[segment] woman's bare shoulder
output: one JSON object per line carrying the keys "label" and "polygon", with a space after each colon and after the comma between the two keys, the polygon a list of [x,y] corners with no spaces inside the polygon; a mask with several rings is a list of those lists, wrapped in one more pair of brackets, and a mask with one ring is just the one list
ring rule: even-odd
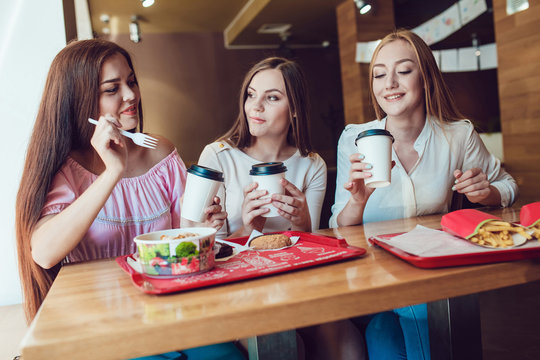
{"label": "woman's bare shoulder", "polygon": [[146,134],[153,137],[158,140],[157,147],[154,149],[145,149],[145,157],[148,157],[153,166],[158,163],[173,152],[175,149],[175,145],[169,140],[165,137],[160,135],[154,134]]}

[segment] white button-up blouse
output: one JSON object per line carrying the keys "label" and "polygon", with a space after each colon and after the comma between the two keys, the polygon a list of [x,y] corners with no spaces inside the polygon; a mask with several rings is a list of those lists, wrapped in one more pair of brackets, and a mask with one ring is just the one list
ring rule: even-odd
{"label": "white button-up blouse", "polygon": [[[424,128],[416,140],[414,147],[420,157],[408,174],[403,168],[393,148],[392,158],[396,163],[391,172],[391,186],[376,189],[367,202],[363,218],[364,223],[448,212],[451,204],[454,181],[453,171],[457,169],[464,171],[475,167],[480,168],[486,173],[489,181],[501,193],[501,206],[509,206],[515,201],[518,191],[517,183],[501,166],[500,161],[488,151],[469,120],[446,123],[427,119]],[[360,132],[370,129],[385,129],[386,118],[362,124],[352,124],[347,126],[341,134],[338,144],[337,175],[335,199],[329,223],[330,227],[337,227],[337,217],[349,200],[350,194],[343,186],[348,181],[350,166],[349,156],[357,151],[354,141]]]}

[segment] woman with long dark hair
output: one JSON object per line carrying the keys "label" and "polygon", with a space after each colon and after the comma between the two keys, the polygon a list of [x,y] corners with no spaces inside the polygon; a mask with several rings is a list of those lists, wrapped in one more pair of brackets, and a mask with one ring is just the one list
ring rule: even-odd
{"label": "woman with long dark hair", "polygon": [[[34,317],[62,264],[114,257],[134,253],[136,249],[133,237],[147,232],[193,225],[189,220],[181,219],[181,203],[186,177],[186,168],[173,144],[163,137],[151,135],[158,140],[156,148],[141,147],[121,135],[119,130],[130,131],[143,130],[141,95],[130,56],[124,49],[112,42],[96,39],[72,42],[53,59],[27,153],[25,166],[17,198],[16,211],[16,229],[19,266],[24,297],[24,306],[28,322]],[[232,342],[184,350],[193,359],[210,357],[234,359],[243,359],[242,355]],[[206,217],[203,225],[220,229],[226,216],[216,196],[212,205],[205,209]],[[175,352],[145,358],[152,359],[176,358],[182,354]],[[89,123],[88,118],[100,119],[96,126]]]}
{"label": "woman with long dark hair", "polygon": [[[112,42],[101,40],[85,40],[70,43],[53,59],[29,145],[16,205],[16,223],[19,264],[24,295],[24,305],[28,321],[33,318],[62,263],[86,261],[123,255],[136,252],[133,236],[146,232],[180,227],[180,199],[183,193],[186,174],[185,166],[172,143],[163,137],[154,135],[159,140],[155,149],[138,146],[121,135],[119,130],[132,131],[143,129],[141,97],[131,58],[124,49]],[[220,228],[226,215],[217,203],[207,209],[206,225]],[[88,118],[99,119],[97,126],[90,124]]]}

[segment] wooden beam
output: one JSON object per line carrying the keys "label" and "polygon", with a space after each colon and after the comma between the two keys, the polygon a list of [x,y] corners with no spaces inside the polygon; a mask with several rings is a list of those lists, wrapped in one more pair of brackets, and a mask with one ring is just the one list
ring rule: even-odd
{"label": "wooden beam", "polygon": [[227,27],[225,28],[224,33],[224,39],[226,47],[232,45],[232,43],[238,36],[253,20],[270,2],[272,0],[249,0]]}
{"label": "wooden beam", "polygon": [[369,83],[368,64],[361,64],[356,62],[356,42],[363,42],[379,40],[395,28],[393,0],[379,0],[373,14],[361,16],[353,1],[343,2],[337,6],[336,12],[338,31],[341,73],[345,120],[345,124],[358,123],[364,123],[375,119],[374,111],[369,96]]}

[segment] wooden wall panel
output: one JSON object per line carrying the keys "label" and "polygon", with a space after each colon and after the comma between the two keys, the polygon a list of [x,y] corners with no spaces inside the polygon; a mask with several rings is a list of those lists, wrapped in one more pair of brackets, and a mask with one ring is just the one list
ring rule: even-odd
{"label": "wooden wall panel", "polygon": [[339,43],[345,123],[363,123],[375,119],[375,115],[369,98],[368,65],[355,62],[356,46],[357,41],[373,41],[381,38],[395,28],[393,0],[379,0],[376,4],[372,14],[360,15],[353,1],[345,1],[338,5],[336,9]]}
{"label": "wooden wall panel", "polygon": [[[282,55],[276,49],[250,49],[228,50],[223,45],[223,34],[211,33],[145,34],[142,42],[136,44],[129,40],[128,35],[119,35],[108,38],[128,50],[132,55],[141,89],[144,114],[144,131],[165,135],[177,148],[187,166],[196,163],[205,145],[213,141],[227,131],[233,123],[238,113],[238,94],[245,74],[253,64],[269,56]],[[333,109],[341,109],[339,55],[336,47],[320,48],[294,49],[294,57],[306,74],[311,106],[310,132],[312,145],[330,166],[335,163],[338,137],[342,129],[343,115]]]}
{"label": "wooden wall panel", "polygon": [[498,62],[498,76],[501,117],[501,125],[503,136],[505,167],[516,179],[520,188],[520,204],[540,200],[540,100],[540,33],[537,29],[540,25],[540,3],[529,1],[530,9],[511,15],[506,15],[506,0],[493,0]]}
{"label": "wooden wall panel", "polygon": [[362,72],[355,60],[355,54],[357,38],[356,15],[354,3],[349,1],[341,4],[337,7],[336,12],[338,28],[339,46],[341,71],[343,102],[344,107],[345,123],[355,123],[360,122],[363,118],[363,92],[365,91],[360,80],[362,77]]}

